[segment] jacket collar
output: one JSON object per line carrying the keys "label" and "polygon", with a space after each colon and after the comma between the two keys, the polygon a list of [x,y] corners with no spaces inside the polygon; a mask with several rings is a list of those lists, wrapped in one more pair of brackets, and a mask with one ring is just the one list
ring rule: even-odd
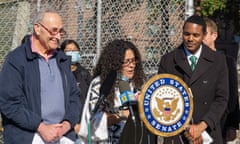
{"label": "jacket collar", "polygon": [[192,71],[189,64],[185,53],[183,43],[181,46],[177,48],[174,58],[175,59],[176,67],[179,67],[183,72],[184,73],[190,77],[190,84],[191,84],[195,81],[203,74],[213,65],[215,59],[214,50],[213,52],[210,48],[203,44],[202,47],[202,51],[199,58],[195,71],[193,73]]}
{"label": "jacket collar", "polygon": [[[31,45],[31,36],[29,36],[23,44],[24,49],[25,47],[26,55],[27,59],[32,60],[37,58],[40,56],[36,53],[32,52]],[[63,51],[58,48],[57,47],[56,54],[56,58],[58,61],[59,62],[65,61],[69,59],[68,58],[64,53]]]}

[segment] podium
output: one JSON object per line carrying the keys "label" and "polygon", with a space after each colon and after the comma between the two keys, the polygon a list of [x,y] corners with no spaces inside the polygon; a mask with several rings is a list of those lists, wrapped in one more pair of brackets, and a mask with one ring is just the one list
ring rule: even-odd
{"label": "podium", "polygon": [[119,140],[119,144],[157,144],[157,136],[153,134],[146,128],[144,124],[141,120],[139,114],[137,105],[133,105],[133,108],[135,116],[135,125],[134,122],[131,116],[129,116],[127,120],[124,128],[122,132],[121,136]]}

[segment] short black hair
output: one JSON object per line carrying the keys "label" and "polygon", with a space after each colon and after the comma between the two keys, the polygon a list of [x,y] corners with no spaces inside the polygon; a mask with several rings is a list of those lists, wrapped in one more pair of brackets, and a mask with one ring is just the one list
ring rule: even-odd
{"label": "short black hair", "polygon": [[71,39],[68,39],[63,42],[62,43],[60,47],[60,49],[64,51],[64,50],[68,44],[74,44],[80,52],[80,48],[78,44],[75,40]]}
{"label": "short black hair", "polygon": [[197,24],[202,26],[203,33],[207,32],[206,31],[206,24],[204,19],[203,18],[203,17],[197,15],[193,15],[189,17],[188,17],[186,21],[184,22],[183,29],[185,27],[186,23],[192,23]]}

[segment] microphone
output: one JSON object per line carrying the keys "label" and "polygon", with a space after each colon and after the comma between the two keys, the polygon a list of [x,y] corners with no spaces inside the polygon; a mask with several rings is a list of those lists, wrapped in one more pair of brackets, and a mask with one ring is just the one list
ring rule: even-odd
{"label": "microphone", "polygon": [[125,81],[121,80],[122,81],[119,81],[120,99],[122,104],[122,106],[120,106],[120,110],[130,109],[129,110],[133,121],[135,122],[135,116],[134,114],[132,105],[136,105],[137,103],[137,102],[135,98],[135,94],[132,92],[131,91],[130,86],[128,82],[129,81]]}
{"label": "microphone", "polygon": [[93,111],[92,111],[94,115],[96,113],[100,106],[100,105],[105,103],[105,99],[109,94],[113,86],[117,76],[117,72],[113,70],[109,72],[106,78],[103,82],[100,88],[100,95],[96,104]]}

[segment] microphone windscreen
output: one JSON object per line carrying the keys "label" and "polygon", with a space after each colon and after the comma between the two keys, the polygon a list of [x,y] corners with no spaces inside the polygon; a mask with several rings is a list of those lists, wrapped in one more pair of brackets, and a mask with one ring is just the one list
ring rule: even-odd
{"label": "microphone windscreen", "polygon": [[126,81],[120,80],[119,83],[119,89],[120,93],[124,93],[126,91],[131,91],[130,86],[128,81]]}
{"label": "microphone windscreen", "polygon": [[128,105],[136,103],[136,101],[135,94],[132,92],[128,81],[125,81],[121,80],[120,82],[119,80],[119,84],[120,98],[122,106]]}
{"label": "microphone windscreen", "polygon": [[105,96],[106,97],[110,92],[112,88],[112,86],[113,86],[117,76],[117,72],[112,70],[112,71],[109,72],[106,78],[103,82],[100,88],[100,94]]}

